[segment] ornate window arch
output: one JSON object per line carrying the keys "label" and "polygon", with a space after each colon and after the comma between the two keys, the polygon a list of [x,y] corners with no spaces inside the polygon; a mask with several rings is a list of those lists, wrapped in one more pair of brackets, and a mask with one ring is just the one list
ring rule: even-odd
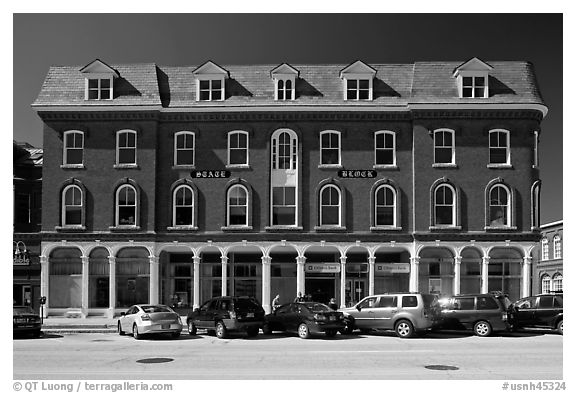
{"label": "ornate window arch", "polygon": [[86,191],[84,186],[78,179],[69,179],[63,185],[61,193],[61,228],[85,229],[86,213]]}
{"label": "ornate window arch", "polygon": [[172,227],[195,227],[195,192],[188,184],[183,184],[176,187],[173,192],[172,213]]}
{"label": "ornate window arch", "polygon": [[515,229],[515,216],[514,212],[515,200],[514,193],[511,187],[500,177],[489,182],[485,189],[485,229]]}
{"label": "ornate window arch", "polygon": [[551,289],[551,279],[549,275],[548,274],[544,274],[541,279],[541,293],[545,294],[550,293]]}
{"label": "ornate window arch", "polygon": [[551,290],[557,292],[562,292],[563,290],[563,275],[560,273],[556,273],[552,278],[551,286]]}
{"label": "ornate window arch", "polygon": [[549,241],[547,237],[544,237],[541,242],[542,249],[541,256],[541,260],[545,261],[550,259],[549,256]]}
{"label": "ornate window arch", "polygon": [[460,229],[460,201],[459,190],[446,178],[441,178],[434,182],[431,188],[430,199],[431,212],[430,223],[431,229],[438,229],[451,228]]}
{"label": "ornate window arch", "polygon": [[561,259],[562,257],[562,241],[561,237],[558,234],[553,237],[553,253],[554,259]]}
{"label": "ornate window arch", "polygon": [[234,184],[228,188],[226,195],[227,195],[226,223],[227,227],[249,227],[249,193],[247,188],[241,184]]}
{"label": "ornate window arch", "polygon": [[319,192],[319,226],[342,226],[342,204],[341,189],[334,184],[327,184],[322,187]]}
{"label": "ornate window arch", "polygon": [[118,228],[138,228],[140,224],[139,215],[139,192],[133,181],[126,180],[116,188],[115,195],[115,200],[114,207],[115,205],[114,225]]}
{"label": "ornate window arch", "polygon": [[400,222],[400,204],[399,191],[395,183],[389,179],[382,179],[374,183],[374,184],[371,188],[371,200],[370,207],[371,211],[370,218],[371,230],[378,230],[401,229]]}

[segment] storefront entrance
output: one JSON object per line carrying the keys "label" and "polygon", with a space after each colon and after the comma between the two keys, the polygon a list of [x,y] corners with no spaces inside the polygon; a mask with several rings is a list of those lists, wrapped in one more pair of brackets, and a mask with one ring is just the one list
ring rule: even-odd
{"label": "storefront entrance", "polygon": [[366,279],[347,279],[346,282],[346,290],[345,301],[347,308],[356,304],[365,297],[368,295],[367,289],[368,287]]}
{"label": "storefront entrance", "polygon": [[312,301],[320,302],[327,304],[331,298],[336,298],[335,289],[336,287],[335,282],[335,278],[331,277],[321,278],[310,278],[306,277],[306,295],[310,295]]}

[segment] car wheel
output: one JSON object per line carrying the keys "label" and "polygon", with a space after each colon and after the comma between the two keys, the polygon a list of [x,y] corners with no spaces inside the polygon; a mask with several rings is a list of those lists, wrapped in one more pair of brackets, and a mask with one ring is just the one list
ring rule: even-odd
{"label": "car wheel", "polygon": [[171,332],[171,337],[175,339],[179,338],[181,333],[182,332],[173,332],[172,334]]}
{"label": "car wheel", "polygon": [[304,323],[303,323],[299,325],[298,330],[298,334],[300,338],[305,339],[309,338],[310,336],[310,332],[308,326]]}
{"label": "car wheel", "polygon": [[350,319],[346,319],[345,322],[345,327],[339,331],[343,334],[352,334],[354,330],[354,320]]}
{"label": "car wheel", "polygon": [[197,329],[195,325],[192,321],[188,321],[187,326],[189,336],[190,335],[196,335],[197,331]]}
{"label": "car wheel", "polygon": [[218,322],[216,325],[216,332],[215,330],[216,336],[217,338],[222,339],[226,338],[227,335],[226,328],[223,323],[224,322]]}
{"label": "car wheel", "polygon": [[403,338],[409,338],[413,336],[414,332],[414,328],[411,322],[407,320],[402,320],[398,322],[397,322],[395,326],[395,331],[398,337]]}
{"label": "car wheel", "polygon": [[247,333],[248,337],[253,337],[257,336],[259,332],[259,328],[255,327],[253,328],[251,328],[247,329]]}
{"label": "car wheel", "polygon": [[325,335],[326,337],[330,337],[330,338],[335,336],[337,334],[337,330],[335,329],[330,329],[325,331]]}
{"label": "car wheel", "polygon": [[556,326],[556,330],[559,334],[563,335],[563,320],[562,320],[558,322]]}
{"label": "car wheel", "polygon": [[125,333],[122,329],[121,324],[122,323],[118,322],[118,328],[117,330],[119,335],[125,335]]}
{"label": "car wheel", "polygon": [[265,324],[262,328],[263,334],[268,335],[272,334],[273,332],[269,325],[267,324]]}
{"label": "car wheel", "polygon": [[134,324],[132,329],[133,337],[138,340],[142,338],[143,337],[139,334],[137,325],[135,324]]}
{"label": "car wheel", "polygon": [[491,324],[485,321],[479,321],[475,323],[474,328],[474,332],[477,336],[484,337],[488,336],[492,333],[492,329]]}

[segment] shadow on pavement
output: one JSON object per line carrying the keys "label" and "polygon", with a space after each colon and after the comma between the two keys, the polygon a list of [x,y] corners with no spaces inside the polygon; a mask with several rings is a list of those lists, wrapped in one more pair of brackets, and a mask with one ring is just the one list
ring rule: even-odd
{"label": "shadow on pavement", "polygon": [[28,333],[14,333],[13,335],[13,339],[16,340],[29,340],[48,339],[61,338],[64,336],[57,334],[41,332],[39,337],[38,335],[38,337],[32,335]]}

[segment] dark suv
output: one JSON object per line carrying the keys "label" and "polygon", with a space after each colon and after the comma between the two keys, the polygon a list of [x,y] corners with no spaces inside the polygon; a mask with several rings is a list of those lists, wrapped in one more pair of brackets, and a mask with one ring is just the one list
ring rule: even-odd
{"label": "dark suv", "polygon": [[218,338],[225,338],[229,332],[235,331],[245,332],[251,337],[258,335],[260,329],[264,323],[264,311],[261,305],[256,299],[249,297],[239,297],[226,296],[214,298],[206,302],[199,308],[197,308],[187,316],[187,324],[189,335],[195,335],[198,329],[206,329],[209,333],[214,331]]}
{"label": "dark suv", "polygon": [[526,328],[536,328],[555,329],[558,333],[563,334],[563,294],[559,293],[552,293],[523,298],[517,301],[510,307],[509,312],[510,322],[513,329]]}
{"label": "dark suv", "polygon": [[500,292],[493,292],[486,294],[466,294],[453,296],[448,298],[440,299],[440,303],[442,308],[441,315],[441,320],[438,326],[439,329],[464,329],[468,330],[472,329],[475,334],[479,336],[489,336],[494,331],[505,331],[510,329],[507,311],[511,303],[507,296]]}

